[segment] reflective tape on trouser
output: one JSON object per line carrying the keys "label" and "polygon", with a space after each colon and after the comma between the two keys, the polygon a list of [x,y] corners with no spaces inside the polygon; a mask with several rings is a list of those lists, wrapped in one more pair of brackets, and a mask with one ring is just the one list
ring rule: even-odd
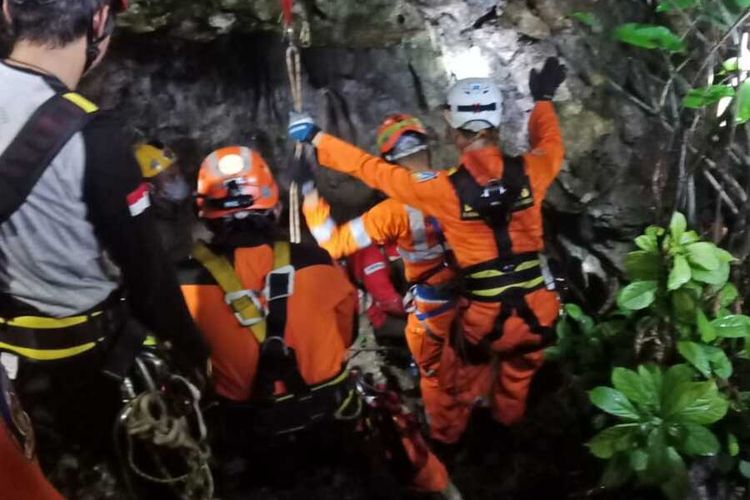
{"label": "reflective tape on trouser", "polygon": [[85,315],[63,318],[58,318],[31,316],[23,316],[12,318],[0,318],[0,350],[11,352],[28,359],[40,361],[53,361],[73,357],[93,349],[104,337],[97,327],[90,322],[102,316],[102,310],[89,315]]}

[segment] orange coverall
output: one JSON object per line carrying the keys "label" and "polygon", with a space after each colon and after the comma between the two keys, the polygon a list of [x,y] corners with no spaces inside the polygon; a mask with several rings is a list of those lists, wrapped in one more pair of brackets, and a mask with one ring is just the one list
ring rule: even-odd
{"label": "orange coverall", "polygon": [[[439,222],[461,268],[464,269],[499,258],[493,230],[481,219],[467,220],[464,216],[467,208],[462,205],[448,171],[412,174],[408,169],[388,163],[330,135],[320,134],[316,140],[318,159],[321,165],[355,176],[374,188],[382,191],[395,200],[404,203],[435,217]],[[543,251],[542,203],[548,189],[562,166],[564,149],[557,119],[552,102],[538,102],[531,114],[529,128],[532,150],[522,157],[534,203],[528,209],[513,213],[507,229],[513,253],[518,255]],[[495,367],[485,367],[484,373],[490,375],[495,368],[499,376],[488,384],[484,374],[474,384],[477,392],[492,391],[493,416],[502,423],[513,424],[523,417],[530,381],[543,360],[541,350],[514,356],[513,351],[520,347],[531,348],[541,343],[541,339],[515,311],[503,324],[501,337],[492,343],[493,351],[504,354]],[[468,343],[476,345],[492,332],[501,307],[500,301],[484,302],[473,300],[467,303],[462,314],[462,334]],[[502,178],[504,162],[500,149],[493,146],[465,152],[461,159],[462,164],[476,182],[483,185],[494,179]],[[559,313],[559,298],[554,291],[542,288],[525,294],[524,301],[542,326],[552,326]],[[461,366],[459,358],[447,348],[443,362],[442,376],[451,373],[445,364]]]}
{"label": "orange coverall", "polygon": [[[356,291],[340,268],[332,263],[329,256],[319,248],[291,244],[291,264],[295,267],[293,292],[288,298],[286,324],[284,336],[285,343],[294,350],[300,374],[308,385],[315,385],[334,378],[344,367],[348,350],[352,343],[357,296]],[[260,346],[256,338],[244,327],[240,325],[225,301],[223,291],[200,264],[191,261],[192,269],[184,268],[180,273],[183,294],[190,311],[210,346],[215,389],[218,394],[233,401],[244,402],[251,398],[258,367]],[[247,290],[263,290],[266,277],[273,269],[273,249],[267,245],[235,248],[233,261],[237,275]],[[439,491],[447,487],[449,481],[446,469],[430,452],[426,461],[418,470],[414,486],[429,491]]]}
{"label": "orange coverall", "polygon": [[329,204],[316,195],[308,195],[305,199],[303,209],[308,226],[320,245],[336,258],[351,254],[374,243],[378,245],[396,244],[404,263],[404,269],[407,281],[413,284],[419,282],[423,286],[414,288],[413,308],[408,317],[405,333],[408,346],[420,370],[420,387],[430,426],[430,434],[434,439],[445,440],[452,434],[453,422],[461,420],[461,416],[455,413],[465,411],[465,406],[455,404],[453,397],[441,390],[438,378],[440,359],[456,314],[455,295],[450,289],[429,297],[424,295],[430,288],[449,284],[454,274],[447,266],[445,260],[445,249],[437,234],[434,224],[429,223],[422,212],[391,199],[383,201],[359,217],[338,227],[331,217]]}

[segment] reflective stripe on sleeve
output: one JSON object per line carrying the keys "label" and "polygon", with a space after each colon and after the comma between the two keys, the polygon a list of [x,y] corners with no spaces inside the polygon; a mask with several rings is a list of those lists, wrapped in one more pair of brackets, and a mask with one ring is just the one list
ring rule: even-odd
{"label": "reflective stripe on sleeve", "polygon": [[353,220],[348,223],[349,229],[356,244],[359,249],[367,248],[373,243],[365,228],[363,219],[364,218],[360,217]]}

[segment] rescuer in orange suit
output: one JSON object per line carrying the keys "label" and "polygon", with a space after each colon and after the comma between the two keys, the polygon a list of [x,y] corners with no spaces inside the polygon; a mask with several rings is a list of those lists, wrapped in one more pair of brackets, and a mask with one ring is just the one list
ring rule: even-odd
{"label": "rescuer in orange suit", "polygon": [[[438,376],[442,352],[455,316],[456,308],[455,290],[450,286],[453,275],[446,262],[445,248],[441,239],[437,223],[415,208],[391,199],[383,201],[358,218],[337,227],[330,215],[330,206],[314,191],[305,197],[303,208],[309,228],[320,245],[336,258],[354,253],[373,244],[384,245],[395,243],[403,261],[406,279],[410,286],[410,310],[405,331],[406,340],[413,357],[420,369],[420,388],[429,422],[431,438],[443,441],[452,441],[456,422],[466,421],[459,413],[467,411],[465,406],[455,404],[453,397],[441,391]],[[377,141],[382,157],[388,162],[403,166],[413,172],[429,175],[430,161],[427,132],[421,121],[411,115],[396,114],[387,116],[378,130]]]}
{"label": "rescuer in orange suit", "polygon": [[22,409],[7,377],[4,368],[0,364],[0,497],[15,500],[62,500],[62,496],[54,489],[44,476],[38,465],[34,460],[34,441],[33,430],[29,418]]}
{"label": "rescuer in orange suit", "polygon": [[[459,80],[449,92],[445,112],[450,137],[461,154],[461,166],[450,171],[414,174],[405,168],[390,164],[321,131],[308,115],[293,116],[289,128],[290,138],[316,145],[320,165],[355,176],[394,199],[430,214],[438,220],[459,265],[464,299],[461,315],[461,330],[451,337],[452,349],[446,349],[442,364],[486,366],[496,369],[498,376],[487,389],[491,394],[493,418],[506,425],[515,423],[523,417],[531,379],[542,362],[542,348],[559,313],[559,299],[542,256],[543,234],[541,207],[547,191],[563,164],[564,148],[551,98],[565,78],[565,69],[556,58],[549,58],[541,71],[531,70],[530,89],[536,103],[529,121],[531,151],[518,158],[506,157],[500,149],[498,131],[502,114],[502,96],[498,88],[488,79]],[[483,380],[476,380],[476,385],[484,393]]]}
{"label": "rescuer in orange suit", "polygon": [[[358,400],[346,364],[347,351],[353,341],[357,295],[343,271],[334,264],[328,254],[317,246],[291,244],[277,239],[276,224],[280,213],[279,190],[266,163],[257,152],[245,147],[228,147],[212,152],[201,165],[197,189],[199,214],[213,234],[211,243],[197,243],[192,252],[193,259],[180,270],[182,289],[189,308],[212,350],[213,380],[217,394],[224,399],[229,439],[241,441],[250,427],[256,432],[250,443],[256,438],[274,439],[322,421],[346,420]],[[445,467],[431,453],[419,455],[407,446],[407,454],[420,459],[414,471],[415,488],[439,493],[450,485]]]}

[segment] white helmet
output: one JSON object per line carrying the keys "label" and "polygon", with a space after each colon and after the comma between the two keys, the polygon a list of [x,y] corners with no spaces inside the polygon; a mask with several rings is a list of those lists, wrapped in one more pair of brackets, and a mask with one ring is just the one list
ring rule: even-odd
{"label": "white helmet", "polygon": [[502,116],[502,95],[498,87],[489,78],[468,78],[457,81],[448,93],[446,108],[447,112],[446,117],[451,127],[457,129],[463,129],[476,132],[489,128],[496,128],[500,125]]}

